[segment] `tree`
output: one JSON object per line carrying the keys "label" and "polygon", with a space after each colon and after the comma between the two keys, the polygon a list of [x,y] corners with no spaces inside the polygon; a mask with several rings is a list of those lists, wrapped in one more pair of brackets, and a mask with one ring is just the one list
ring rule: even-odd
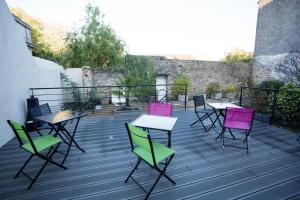
{"label": "tree", "polygon": [[86,15],[84,24],[78,29],[73,32],[68,33],[66,40],[66,48],[63,54],[62,63],[68,67],[89,66],[93,68],[101,69],[107,71],[114,70],[118,70],[124,61],[124,55],[125,51],[123,42],[118,38],[112,28],[108,25],[104,23],[103,19],[104,15],[100,14],[100,9],[97,7],[93,7],[90,3],[86,7]]}
{"label": "tree", "polygon": [[30,25],[32,29],[31,34],[32,39],[32,43],[36,45],[32,52],[34,56],[39,57],[58,62],[60,61],[60,52],[64,45],[64,39],[66,35],[66,31],[65,31],[64,27],[52,23],[48,23],[40,19],[33,17],[29,15],[23,10],[19,8],[15,7],[16,8],[11,8],[11,12],[22,20]]}
{"label": "tree", "polygon": [[222,60],[222,61],[231,62],[251,62],[253,58],[253,53],[251,52],[247,52],[243,50],[237,49],[235,49],[233,50],[225,55],[225,56]]}
{"label": "tree", "polygon": [[276,69],[284,80],[288,82],[292,83],[299,86],[300,84],[300,53],[296,51],[292,51],[294,52],[291,52],[286,56],[282,59],[276,67]]}
{"label": "tree", "polygon": [[192,81],[190,77],[188,75],[184,74],[181,74],[177,76],[174,82],[174,84],[171,88],[172,93],[174,96],[174,97],[178,98],[178,95],[183,94],[185,94],[186,90],[186,84],[187,86],[187,90],[190,90],[191,88]]}
{"label": "tree", "polygon": [[[154,85],[156,80],[155,79],[155,73],[153,60],[151,58],[144,56],[139,56],[131,55],[127,54],[125,57],[125,67],[122,71],[124,75],[119,81],[117,85],[121,86],[140,85]],[[131,93],[134,96],[143,100],[147,100],[146,98],[156,93],[155,88],[156,87],[146,86],[144,87],[126,87],[122,88],[125,94],[126,98],[126,105],[129,106],[129,97]]]}

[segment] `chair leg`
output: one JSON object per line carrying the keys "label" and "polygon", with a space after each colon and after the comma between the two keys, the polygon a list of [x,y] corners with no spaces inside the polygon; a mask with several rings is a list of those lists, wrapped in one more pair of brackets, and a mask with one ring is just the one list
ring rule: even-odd
{"label": "chair leg", "polygon": [[225,141],[225,134],[224,136],[225,132],[225,128],[223,128],[221,133],[222,141],[223,146],[222,147],[224,151]]}
{"label": "chair leg", "polygon": [[[39,171],[36,175],[32,180],[32,181],[28,187],[27,190],[30,190],[31,188],[38,178],[48,163],[50,162],[54,164],[54,163],[56,164],[58,163],[55,163],[55,162],[51,160],[53,156],[58,148],[60,144],[61,143],[59,143],[52,152],[49,157],[43,156],[42,156],[39,154],[36,155],[45,160],[45,162]],[[47,153],[48,155],[51,150],[52,149],[50,149],[48,153]]]}
{"label": "chair leg", "polygon": [[34,155],[35,154],[31,154],[29,158],[27,159],[23,165],[19,170],[15,176],[13,177],[16,178],[17,178],[22,171],[33,157]]}
{"label": "chair leg", "polygon": [[164,166],[163,170],[161,170],[157,168],[155,169],[160,172],[160,173],[155,182],[147,194],[145,198],[145,200],[149,198],[150,195],[160,179],[163,175],[171,182],[174,184],[176,184],[173,180],[166,175],[165,172],[167,168],[174,156],[175,155],[172,155],[169,160],[167,164],[166,162],[165,168]]}
{"label": "chair leg", "polygon": [[199,119],[197,120],[190,125],[191,126],[192,126],[198,122],[199,121],[201,120]]}
{"label": "chair leg", "polygon": [[57,151],[61,143],[60,143],[53,149],[52,147],[53,151],[52,154],[49,156],[48,156],[51,151],[51,147],[48,153],[47,152],[47,156],[41,155],[38,156],[41,157],[42,159],[49,160],[47,161],[63,169],[67,169],[68,168],[64,166],[63,163],[63,162],[60,164],[56,162],[51,159],[54,154],[55,153],[59,151]]}
{"label": "chair leg", "polygon": [[128,176],[125,181],[125,183],[127,183],[129,179],[134,172],[137,168],[141,161],[141,160],[139,157],[138,160],[135,166],[132,170]]}

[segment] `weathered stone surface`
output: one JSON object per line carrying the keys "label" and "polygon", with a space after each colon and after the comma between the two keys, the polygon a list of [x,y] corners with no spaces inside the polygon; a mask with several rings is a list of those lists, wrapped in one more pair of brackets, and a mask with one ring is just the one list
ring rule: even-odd
{"label": "weathered stone surface", "polygon": [[274,71],[275,67],[282,57],[284,55],[292,51],[300,51],[300,0],[260,0],[257,21],[256,35],[254,55],[253,72],[253,83],[259,83],[264,80],[271,79],[278,79],[278,74]]}
{"label": "weathered stone surface", "polygon": [[[245,82],[247,82],[251,79],[252,67],[252,63],[236,63],[216,62],[210,61],[188,60],[167,59],[164,57],[153,57],[155,61],[155,68],[156,74],[164,74],[168,76],[167,81],[168,84],[172,84],[176,78],[179,74],[187,74],[191,78],[192,82],[192,89],[188,93],[192,95],[198,93],[205,92],[206,88],[209,83],[217,81],[221,84],[222,89],[229,85],[234,85],[239,86]],[[117,81],[123,76],[119,73],[110,73],[98,71],[92,71],[93,83],[94,86],[116,85]]]}
{"label": "weathered stone surface", "polygon": [[229,85],[234,85],[239,86],[245,82],[247,82],[251,79],[252,67],[252,63],[232,63],[222,62],[208,61],[190,60],[186,60],[166,59],[162,57],[158,57],[156,60],[156,74],[168,74],[167,84],[172,84],[176,78],[177,75],[182,74],[187,74],[191,78],[192,82],[192,88],[189,94],[194,94],[202,92],[205,92],[206,88],[208,84],[215,81],[220,83],[222,89]]}

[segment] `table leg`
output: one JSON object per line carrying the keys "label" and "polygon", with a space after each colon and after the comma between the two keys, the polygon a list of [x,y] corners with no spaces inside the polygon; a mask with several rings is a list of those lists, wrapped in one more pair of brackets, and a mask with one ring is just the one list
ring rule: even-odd
{"label": "table leg", "polygon": [[167,132],[168,136],[168,147],[171,148],[171,131],[169,131]]}
{"label": "table leg", "polygon": [[[219,111],[219,115],[218,113],[217,117],[216,121],[217,119],[219,123],[221,128],[223,129],[223,125],[220,120],[219,118],[221,114],[222,117],[224,117],[224,113],[220,110]],[[222,130],[220,134],[219,132],[219,135],[214,139],[216,140],[221,137],[222,133]]]}
{"label": "table leg", "polygon": [[66,132],[70,139],[70,145],[71,147],[73,142],[74,143],[78,149],[85,153],[85,152],[74,139],[75,135],[75,133],[76,133],[80,118],[78,118],[74,129],[72,134],[63,126],[62,125],[62,130]]}

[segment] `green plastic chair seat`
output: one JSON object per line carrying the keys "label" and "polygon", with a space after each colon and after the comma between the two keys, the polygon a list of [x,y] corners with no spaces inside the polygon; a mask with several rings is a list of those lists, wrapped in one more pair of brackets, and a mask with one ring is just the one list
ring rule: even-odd
{"label": "green plastic chair seat", "polygon": [[[33,142],[36,148],[39,153],[49,148],[54,145],[59,143],[61,140],[57,138],[50,135],[44,135],[46,136],[41,136],[36,139],[33,140]],[[35,154],[34,149],[33,149],[31,144],[29,142],[22,145],[22,147],[28,151],[34,154]]]}
{"label": "green plastic chair seat", "polygon": [[[155,156],[155,164],[159,164],[162,161],[175,153],[175,151],[155,141],[152,141],[153,149]],[[150,151],[149,151],[142,147],[137,147],[132,151],[139,156],[144,160],[153,166],[154,166],[153,159]]]}

